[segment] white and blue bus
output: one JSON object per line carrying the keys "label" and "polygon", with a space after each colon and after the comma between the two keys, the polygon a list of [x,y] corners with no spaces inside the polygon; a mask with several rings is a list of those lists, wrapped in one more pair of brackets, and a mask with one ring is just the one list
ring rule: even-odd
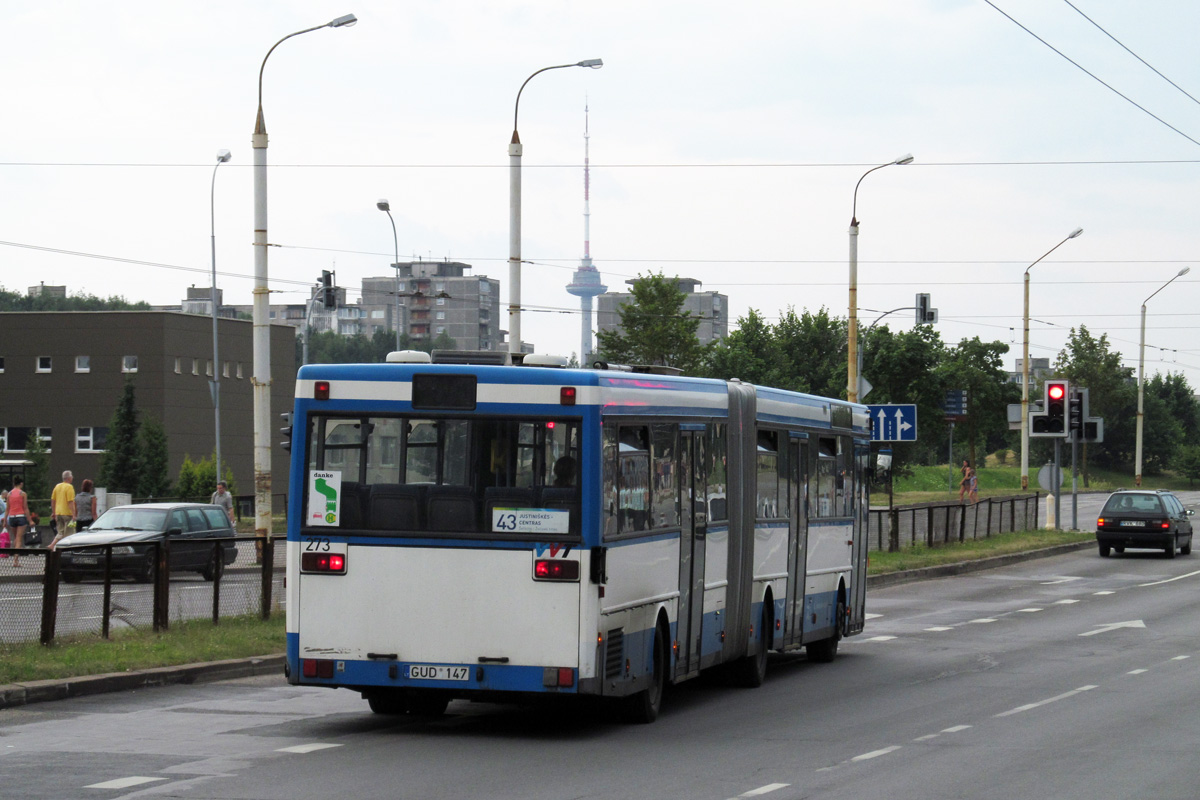
{"label": "white and blue bus", "polygon": [[767,669],[767,652],[806,649],[810,659],[832,661],[841,638],[863,630],[866,583],[868,418],[866,406],[742,383],[619,368],[573,369],[533,366],[565,362],[527,355],[521,365],[428,362],[428,355],[400,352],[381,364],[303,366],[296,384],[287,545],[287,672],[292,684],[348,688],[362,693],[377,714],[441,714],[452,698],[518,699],[532,695],[590,695],[614,699],[630,720],[650,722],[658,715],[664,688],[723,664],[745,685],[759,686]]}

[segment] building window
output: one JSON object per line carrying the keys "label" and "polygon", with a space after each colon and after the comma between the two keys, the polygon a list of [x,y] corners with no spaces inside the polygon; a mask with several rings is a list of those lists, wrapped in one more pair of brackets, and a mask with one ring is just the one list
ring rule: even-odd
{"label": "building window", "polygon": [[174,372],[177,374],[182,374],[182,358],[176,357],[174,360]]}
{"label": "building window", "polygon": [[446,303],[446,298],[440,297],[438,298],[437,299],[436,304],[440,306],[444,306]]}
{"label": "building window", "polygon": [[383,319],[385,316],[385,311],[381,309],[376,310],[371,310],[371,319]]}
{"label": "building window", "polygon": [[446,332],[444,331],[446,330],[444,326],[436,326],[436,334],[440,335]]}
{"label": "building window", "polygon": [[138,370],[138,357],[135,355],[126,355],[122,357],[122,372],[127,373],[136,373]]}
{"label": "building window", "polygon": [[75,451],[79,453],[104,452],[108,429],[104,427],[81,427],[76,429],[76,446]]}
{"label": "building window", "polygon": [[481,280],[479,286],[479,290],[481,294],[490,294],[491,287],[488,280]]}
{"label": "building window", "polygon": [[29,438],[35,431],[41,440],[47,452],[51,452],[51,428],[9,427],[0,429],[0,450],[7,452],[18,453],[26,452]]}
{"label": "building window", "polygon": [[90,357],[85,355],[76,356],[75,363],[75,373],[90,373]]}
{"label": "building window", "polygon": [[445,283],[435,283],[435,291],[440,292],[445,292]]}
{"label": "building window", "polygon": [[206,376],[211,377],[213,376],[213,360],[206,360],[206,370],[205,372]]}
{"label": "building window", "polygon": [[0,373],[4,373],[4,358],[0,356]]}
{"label": "building window", "polygon": [[36,373],[50,373],[52,370],[52,357],[48,356],[39,356],[37,362]]}
{"label": "building window", "polygon": [[236,375],[237,379],[243,379],[244,377],[243,370],[243,366],[242,362],[238,362],[236,366]]}
{"label": "building window", "polygon": [[446,313],[443,311],[440,311],[436,312],[436,319],[440,320],[444,320],[446,317]]}
{"label": "building window", "polygon": [[222,376],[225,378],[230,378],[231,372],[230,362],[224,362],[222,369]]}

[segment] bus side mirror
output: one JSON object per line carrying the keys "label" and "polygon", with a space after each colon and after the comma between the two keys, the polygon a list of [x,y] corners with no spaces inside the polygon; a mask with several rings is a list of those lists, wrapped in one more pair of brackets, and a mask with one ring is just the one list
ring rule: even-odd
{"label": "bus side mirror", "polygon": [[606,563],[606,547],[592,547],[590,550],[590,579],[592,583],[602,585],[607,582]]}

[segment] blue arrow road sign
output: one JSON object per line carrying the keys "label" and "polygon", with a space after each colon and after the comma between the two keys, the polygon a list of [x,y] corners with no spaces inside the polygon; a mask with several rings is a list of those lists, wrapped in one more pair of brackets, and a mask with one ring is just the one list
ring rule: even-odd
{"label": "blue arrow road sign", "polygon": [[913,404],[887,404],[885,405],[869,405],[873,441],[917,441],[917,406]]}

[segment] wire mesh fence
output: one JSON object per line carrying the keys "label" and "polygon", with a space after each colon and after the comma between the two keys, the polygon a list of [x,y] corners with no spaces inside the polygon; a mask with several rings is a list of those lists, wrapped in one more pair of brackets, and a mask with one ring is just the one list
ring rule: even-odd
{"label": "wire mesh fence", "polygon": [[217,625],[222,618],[258,614],[266,618],[280,610],[284,594],[286,547],[251,535],[231,538],[190,540],[184,545],[170,540],[131,544],[113,544],[74,548],[61,546],[53,552],[43,549],[0,549],[0,644],[40,641],[46,645],[60,637],[113,636],[130,629],[166,629],[172,622],[209,618]]}

